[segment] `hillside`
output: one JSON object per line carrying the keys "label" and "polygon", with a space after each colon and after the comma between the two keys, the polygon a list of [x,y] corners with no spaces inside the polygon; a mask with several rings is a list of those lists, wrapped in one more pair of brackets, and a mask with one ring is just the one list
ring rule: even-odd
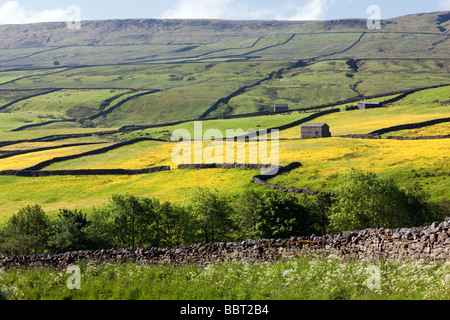
{"label": "hillside", "polygon": [[[203,120],[203,129],[265,129],[281,127],[280,161],[283,166],[299,160],[304,167],[274,178],[273,182],[286,187],[306,187],[316,190],[333,190],[338,177],[351,167],[373,171],[398,180],[405,188],[420,182],[435,201],[448,200],[450,188],[445,178],[449,171],[448,139],[402,141],[386,139],[390,135],[412,137],[449,135],[448,122],[389,132],[378,140],[352,139],[337,136],[371,133],[389,127],[448,118],[450,95],[450,41],[450,12],[438,12],[401,17],[383,21],[381,30],[368,30],[365,20],[306,21],[132,20],[83,21],[81,30],[69,30],[63,22],[0,26],[0,170],[21,170],[33,168],[41,170],[139,169],[170,165],[171,171],[137,176],[120,175],[88,176],[81,175],[35,177],[13,176],[1,171],[0,216],[7,218],[21,206],[38,203],[50,211],[65,207],[89,208],[91,204],[101,204],[113,193],[129,193],[179,202],[196,185],[218,188],[228,195],[235,195],[248,188],[259,188],[250,183],[257,170],[213,169],[209,171],[177,170],[170,156],[174,145],[168,140],[175,129],[193,130],[193,120]],[[299,140],[301,122],[312,115],[314,121],[330,123],[334,138],[305,141]],[[388,102],[384,108],[362,111],[344,109],[364,99]],[[277,103],[287,103],[292,111],[273,115],[273,106]],[[340,112],[324,115],[317,112],[338,108]]]}

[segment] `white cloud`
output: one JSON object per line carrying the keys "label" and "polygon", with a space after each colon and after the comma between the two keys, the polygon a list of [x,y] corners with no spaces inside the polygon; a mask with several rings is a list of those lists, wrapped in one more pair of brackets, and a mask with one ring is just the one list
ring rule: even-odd
{"label": "white cloud", "polygon": [[163,14],[164,18],[173,19],[203,19],[201,18],[217,19],[219,18],[230,19],[234,18],[238,15],[231,10],[234,4],[234,0],[181,0],[176,3],[174,8],[167,11]]}
{"label": "white cloud", "polygon": [[0,24],[23,24],[28,23],[47,22],[66,21],[70,20],[73,15],[73,8],[70,7],[66,9],[57,8],[40,11],[35,11],[29,10],[22,6],[19,1],[7,1],[2,5],[0,7]]}
{"label": "white cloud", "polygon": [[445,10],[443,11],[450,10],[450,0],[439,0],[439,1],[438,5],[440,10]]}
{"label": "white cloud", "polygon": [[303,5],[296,5],[293,1],[289,0],[284,7],[284,12],[288,12],[291,14],[287,15],[281,14],[277,15],[277,19],[294,20],[317,20],[325,18],[326,12],[335,1],[333,0],[312,0]]}
{"label": "white cloud", "polygon": [[297,4],[292,0],[288,0],[275,8],[268,8],[252,9],[241,1],[237,0],[178,0],[174,7],[163,14],[161,18],[170,19],[229,19],[233,20],[246,19],[254,20],[261,19],[294,20],[315,20],[325,18],[326,12],[336,0],[309,0],[302,5]]}

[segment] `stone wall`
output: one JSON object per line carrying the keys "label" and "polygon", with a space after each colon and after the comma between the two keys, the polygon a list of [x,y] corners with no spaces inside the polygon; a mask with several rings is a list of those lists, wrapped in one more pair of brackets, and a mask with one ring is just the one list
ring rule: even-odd
{"label": "stone wall", "polygon": [[415,137],[401,136],[387,136],[386,139],[397,140],[433,140],[446,139],[450,138],[450,135],[438,135],[436,136],[419,136]]}
{"label": "stone wall", "polygon": [[159,167],[155,167],[142,169],[91,169],[69,170],[40,171],[28,170],[8,170],[0,171],[0,176],[7,176],[30,177],[39,177],[62,176],[84,176],[117,175],[137,175],[148,174],[166,171],[170,171],[172,169],[168,166],[163,166]]}
{"label": "stone wall", "polygon": [[[178,165],[178,170],[190,169],[194,169],[198,170],[203,169],[234,169],[255,170],[261,170],[266,168],[270,168],[272,166],[265,164],[240,164],[236,163],[232,164],[223,164],[213,163],[211,164],[184,164]],[[275,166],[275,167],[280,168],[279,166]]]}
{"label": "stone wall", "polygon": [[386,128],[380,129],[370,133],[370,134],[375,135],[381,135],[386,133],[398,131],[407,130],[417,129],[434,125],[444,123],[450,122],[450,117],[445,118],[437,119],[422,122],[418,123],[414,123],[401,125],[394,126]]}
{"label": "stone wall", "polygon": [[105,249],[71,252],[55,255],[48,254],[36,255],[0,256],[0,268],[29,267],[49,266],[59,268],[65,268],[83,260],[98,263],[133,262],[183,264],[231,261],[265,262],[294,257],[300,254],[338,255],[344,258],[363,259],[375,261],[381,259],[398,262],[413,259],[449,260],[450,256],[450,217],[443,222],[435,222],[429,226],[397,229],[368,229],[332,235],[300,237],[294,237],[287,239],[271,239],[251,240],[239,242],[226,242],[203,244],[197,244],[176,248]]}
{"label": "stone wall", "polygon": [[349,134],[347,135],[346,135],[336,136],[340,138],[359,139],[381,139],[381,137],[380,135],[372,134]]}

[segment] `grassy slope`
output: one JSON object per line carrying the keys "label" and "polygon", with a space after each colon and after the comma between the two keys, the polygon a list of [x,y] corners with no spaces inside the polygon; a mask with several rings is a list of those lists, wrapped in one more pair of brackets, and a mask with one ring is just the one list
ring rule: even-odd
{"label": "grassy slope", "polygon": [[[433,34],[368,33],[351,49],[347,50],[367,29],[363,20],[324,21],[303,23],[293,22],[164,21],[153,20],[85,22],[83,32],[66,30],[61,24],[22,26],[0,26],[2,46],[0,53],[0,106],[31,94],[27,89],[68,88],[63,91],[23,101],[8,108],[16,111],[0,113],[1,141],[28,139],[57,134],[96,132],[107,126],[114,128],[124,125],[151,124],[197,117],[219,99],[244,86],[249,86],[271,73],[288,67],[299,60],[335,53],[318,59],[311,65],[283,72],[282,77],[266,81],[231,100],[227,106],[221,106],[213,115],[270,110],[275,102],[289,102],[292,107],[304,107],[341,100],[361,94],[372,95],[448,82],[449,65],[446,61],[449,43],[438,21],[438,14],[423,14],[384,21],[383,32],[428,32]],[[325,140],[281,142],[280,158],[283,165],[296,160],[304,163],[305,167],[275,179],[277,183],[315,189],[332,188],[334,179],[351,166],[372,170],[397,178],[405,187],[417,181],[422,182],[436,200],[448,198],[445,174],[448,170],[448,141],[358,141],[334,138]],[[40,202],[46,209],[54,210],[62,206],[87,208],[105,201],[113,193],[131,192],[139,195],[156,196],[166,200],[180,201],[195,184],[218,187],[227,194],[234,194],[251,185],[250,181],[255,172],[212,170],[206,175],[200,171],[174,171],[139,177],[56,177],[32,179],[1,176],[1,213],[6,217],[23,205]],[[333,134],[364,133],[387,126],[448,116],[448,107],[438,105],[434,100],[443,101],[450,99],[447,87],[411,95],[391,108],[330,115],[317,120],[330,122]],[[100,155],[55,164],[49,169],[98,168],[140,168],[171,163],[170,154],[173,144],[148,142],[138,144]],[[36,115],[47,116],[64,101],[64,108],[56,110],[60,118],[72,108],[83,104],[97,110],[105,99],[119,93],[124,89],[161,89],[161,92],[130,100],[112,113],[95,121],[99,128],[86,129],[74,124],[59,124],[18,132],[5,131],[36,120]],[[204,122],[204,129],[263,129],[291,122],[305,115],[293,113],[285,115]],[[24,167],[55,156],[88,150],[94,146],[55,150],[1,160],[2,168]],[[116,137],[123,139],[141,137],[168,138],[172,130],[183,128],[192,131],[192,122],[183,125],[140,131]],[[0,151],[48,146],[49,143],[24,143],[1,148]],[[51,144],[103,141],[90,137],[57,141]],[[281,133],[282,138],[299,138],[299,127]],[[448,133],[448,125],[438,125],[429,131],[438,134]],[[351,58],[358,58],[358,71],[352,70],[345,62]],[[73,63],[91,64],[74,68],[64,68]],[[97,91],[81,91],[81,88],[104,88]],[[58,60],[62,65],[54,67],[53,60]],[[416,58],[430,58],[434,60],[410,60]],[[25,44],[35,48],[20,49]]]}
{"label": "grassy slope", "polygon": [[[448,150],[450,146],[448,140],[422,141],[359,140],[333,138],[302,141],[281,141],[280,146],[280,163],[284,165],[298,160],[305,166],[288,174],[275,178],[273,182],[285,186],[306,187],[316,190],[329,190],[334,188],[335,179],[352,167],[377,172],[387,177],[394,177],[404,188],[420,182],[435,200],[448,199],[450,189],[446,177],[449,170]],[[164,200],[181,201],[194,184],[216,187],[228,194],[235,194],[250,186],[251,177],[258,172],[217,170],[201,171],[173,171],[169,173],[161,173],[139,177],[54,177],[33,179],[8,177],[0,178],[4,187],[2,212],[8,216],[20,206],[36,202],[51,210],[64,206],[88,208],[92,205],[104,202],[113,193],[131,192],[143,196],[155,196]],[[412,95],[387,108],[361,111],[343,112],[322,117],[316,120],[330,123],[333,134],[364,133],[387,126],[448,116],[448,107],[439,105],[434,99],[443,100],[449,95],[448,87],[423,91]],[[175,143],[142,142],[100,155],[86,157],[54,164],[45,169],[52,170],[66,169],[111,168],[136,169],[162,165],[177,166],[172,162],[171,155]],[[223,130],[230,129],[267,128],[291,122],[301,118],[306,114],[291,114],[226,120],[203,121],[203,131],[214,128]],[[35,164],[39,161],[64,154],[77,153],[98,147],[89,146],[49,151],[4,159],[1,163],[4,169],[10,169],[22,163],[22,167]],[[155,137],[163,137],[177,129],[193,130],[193,122],[182,125],[139,131],[119,138],[135,138],[149,134]],[[4,150],[49,146],[48,142],[3,147]],[[281,138],[299,138],[299,127],[280,132]],[[61,140],[51,145],[81,141],[96,141],[91,138]],[[45,193],[41,189],[42,184],[46,185]],[[446,134],[444,126],[440,134]],[[30,134],[31,130],[26,132],[17,134]]]}

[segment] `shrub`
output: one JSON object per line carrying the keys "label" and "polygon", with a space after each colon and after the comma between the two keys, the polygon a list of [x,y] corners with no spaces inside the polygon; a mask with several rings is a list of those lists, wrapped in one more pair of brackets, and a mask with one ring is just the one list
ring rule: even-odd
{"label": "shrub", "polygon": [[231,227],[231,222],[230,217],[232,210],[228,203],[228,199],[224,197],[215,189],[209,190],[211,189],[197,187],[190,195],[187,200],[187,207],[192,213],[195,218],[198,225],[198,234],[207,243],[227,240],[228,233]]}
{"label": "shrub", "polygon": [[155,199],[141,198],[126,194],[128,195],[113,195],[107,205],[102,208],[95,210],[92,216],[92,228],[89,232],[97,234],[96,242],[117,246],[133,248],[137,247],[154,246],[157,242],[157,232],[156,228],[157,218],[157,212],[159,205],[159,201]]}
{"label": "shrub", "polygon": [[81,250],[89,249],[93,246],[93,242],[90,237],[87,231],[89,224],[86,214],[76,210],[73,211],[65,209],[61,209],[59,212],[58,217],[54,225],[54,233],[50,241],[50,246],[53,252],[58,253]]}
{"label": "shrub", "polygon": [[38,204],[34,206],[28,206],[20,209],[18,213],[12,216],[7,222],[2,233],[3,240],[1,246],[1,251],[6,254],[40,254],[48,250],[48,243],[49,239],[52,234],[52,227],[49,219],[46,214]]}
{"label": "shrub", "polygon": [[261,195],[254,190],[248,189],[239,196],[232,204],[233,210],[232,221],[233,219],[233,227],[237,238],[242,239],[246,239],[251,237],[251,233],[256,227],[256,212],[261,201]]}
{"label": "shrub", "polygon": [[330,193],[322,192],[314,196],[309,198],[306,202],[307,208],[311,215],[311,220],[312,226],[316,232],[323,235],[329,233],[330,217],[331,213],[331,209],[335,201],[336,201]]}
{"label": "shrub", "polygon": [[253,233],[255,237],[262,238],[288,238],[292,236],[296,236],[309,235],[312,231],[311,226],[310,215],[306,208],[300,202],[299,198],[295,195],[273,190],[269,190],[264,192],[258,205],[256,212],[256,225]]}
{"label": "shrub", "polygon": [[192,222],[193,218],[188,210],[179,205],[175,205],[165,201],[159,208],[158,213],[158,246],[163,247],[174,247],[189,244],[195,241],[195,228]]}
{"label": "shrub", "polygon": [[427,214],[426,201],[423,195],[416,192],[403,190],[399,188],[395,182],[391,179],[382,178],[372,173],[368,173],[358,170],[353,170],[341,178],[337,191],[338,198],[331,210],[330,223],[333,231],[338,232],[363,229],[368,228],[393,228],[410,227],[423,224]]}

